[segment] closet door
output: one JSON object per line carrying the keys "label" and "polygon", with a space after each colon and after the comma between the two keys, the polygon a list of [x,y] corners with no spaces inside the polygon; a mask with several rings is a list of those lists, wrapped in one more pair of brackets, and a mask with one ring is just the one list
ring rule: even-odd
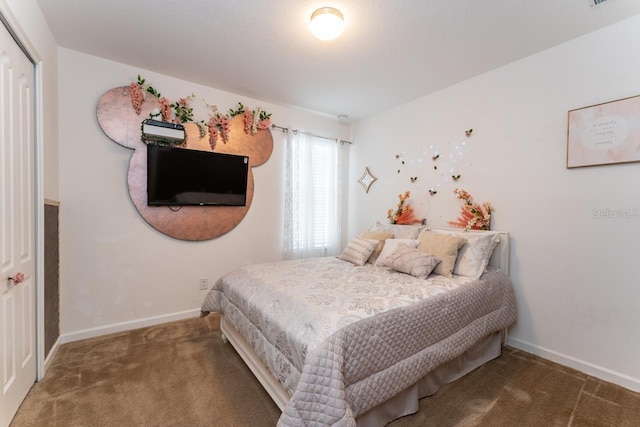
{"label": "closet door", "polygon": [[34,66],[16,43],[6,28],[0,22],[0,271],[0,427],[8,425],[36,378],[36,324],[35,229],[34,182],[35,176],[34,141]]}

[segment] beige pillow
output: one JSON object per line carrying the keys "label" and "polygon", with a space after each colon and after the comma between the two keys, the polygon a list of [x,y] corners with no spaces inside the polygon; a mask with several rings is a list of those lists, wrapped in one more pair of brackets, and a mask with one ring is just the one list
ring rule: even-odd
{"label": "beige pillow", "polygon": [[378,240],[370,240],[357,237],[353,237],[342,253],[338,258],[360,266],[364,265],[378,244]]}
{"label": "beige pillow", "polygon": [[440,262],[440,259],[433,255],[428,254],[424,252],[405,245],[400,245],[400,247],[391,255],[387,258],[387,261],[394,270],[419,278],[426,279],[429,275]]}
{"label": "beige pillow", "polygon": [[428,231],[423,231],[419,238],[420,242],[417,249],[429,254],[434,255],[442,261],[434,269],[434,273],[448,277],[452,277],[452,273],[455,265],[459,249],[468,241],[462,237],[436,234]]}
{"label": "beige pillow", "polygon": [[399,245],[403,244],[411,248],[416,248],[420,240],[410,239],[387,239],[384,245],[381,253],[374,264],[377,266],[391,267],[386,261],[389,255],[390,255],[398,249]]}
{"label": "beige pillow", "polygon": [[374,240],[378,240],[378,244],[369,258],[367,262],[374,264],[379,256],[383,248],[386,239],[391,239],[394,237],[393,233],[380,231],[365,231],[360,234],[359,238]]}

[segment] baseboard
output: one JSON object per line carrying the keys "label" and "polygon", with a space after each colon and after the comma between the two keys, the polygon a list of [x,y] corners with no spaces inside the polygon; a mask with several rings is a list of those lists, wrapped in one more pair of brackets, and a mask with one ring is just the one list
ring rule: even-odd
{"label": "baseboard", "polygon": [[42,378],[39,378],[40,381],[45,376],[47,371],[54,359],[62,343],[61,337],[59,336],[55,343],[54,343],[45,359],[44,364],[44,371],[42,375]]}
{"label": "baseboard", "polygon": [[61,335],[60,339],[62,344],[85,339],[96,337],[113,333],[121,332],[155,325],[174,321],[197,317],[200,315],[200,309],[193,309],[180,312],[122,322],[82,330]]}
{"label": "baseboard", "polygon": [[571,368],[578,370],[587,374],[618,385],[636,392],[640,392],[640,379],[629,376],[576,358],[541,347],[513,337],[509,337],[507,341],[507,345],[538,356]]}

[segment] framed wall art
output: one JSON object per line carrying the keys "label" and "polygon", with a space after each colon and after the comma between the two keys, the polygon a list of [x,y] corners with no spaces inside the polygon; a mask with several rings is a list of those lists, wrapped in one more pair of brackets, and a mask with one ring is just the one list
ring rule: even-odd
{"label": "framed wall art", "polygon": [[635,162],[640,162],[640,95],[568,111],[567,168],[576,168],[580,167]]}

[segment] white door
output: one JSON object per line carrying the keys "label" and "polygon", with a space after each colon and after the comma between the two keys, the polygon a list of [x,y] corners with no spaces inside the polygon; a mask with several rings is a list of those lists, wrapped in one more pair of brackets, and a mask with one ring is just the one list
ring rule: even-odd
{"label": "white door", "polygon": [[[34,154],[34,66],[15,42],[5,27],[0,22],[0,251],[0,427],[8,425],[36,378],[36,317],[35,238],[35,203],[34,186],[35,169]],[[15,280],[23,274],[24,280]]]}

